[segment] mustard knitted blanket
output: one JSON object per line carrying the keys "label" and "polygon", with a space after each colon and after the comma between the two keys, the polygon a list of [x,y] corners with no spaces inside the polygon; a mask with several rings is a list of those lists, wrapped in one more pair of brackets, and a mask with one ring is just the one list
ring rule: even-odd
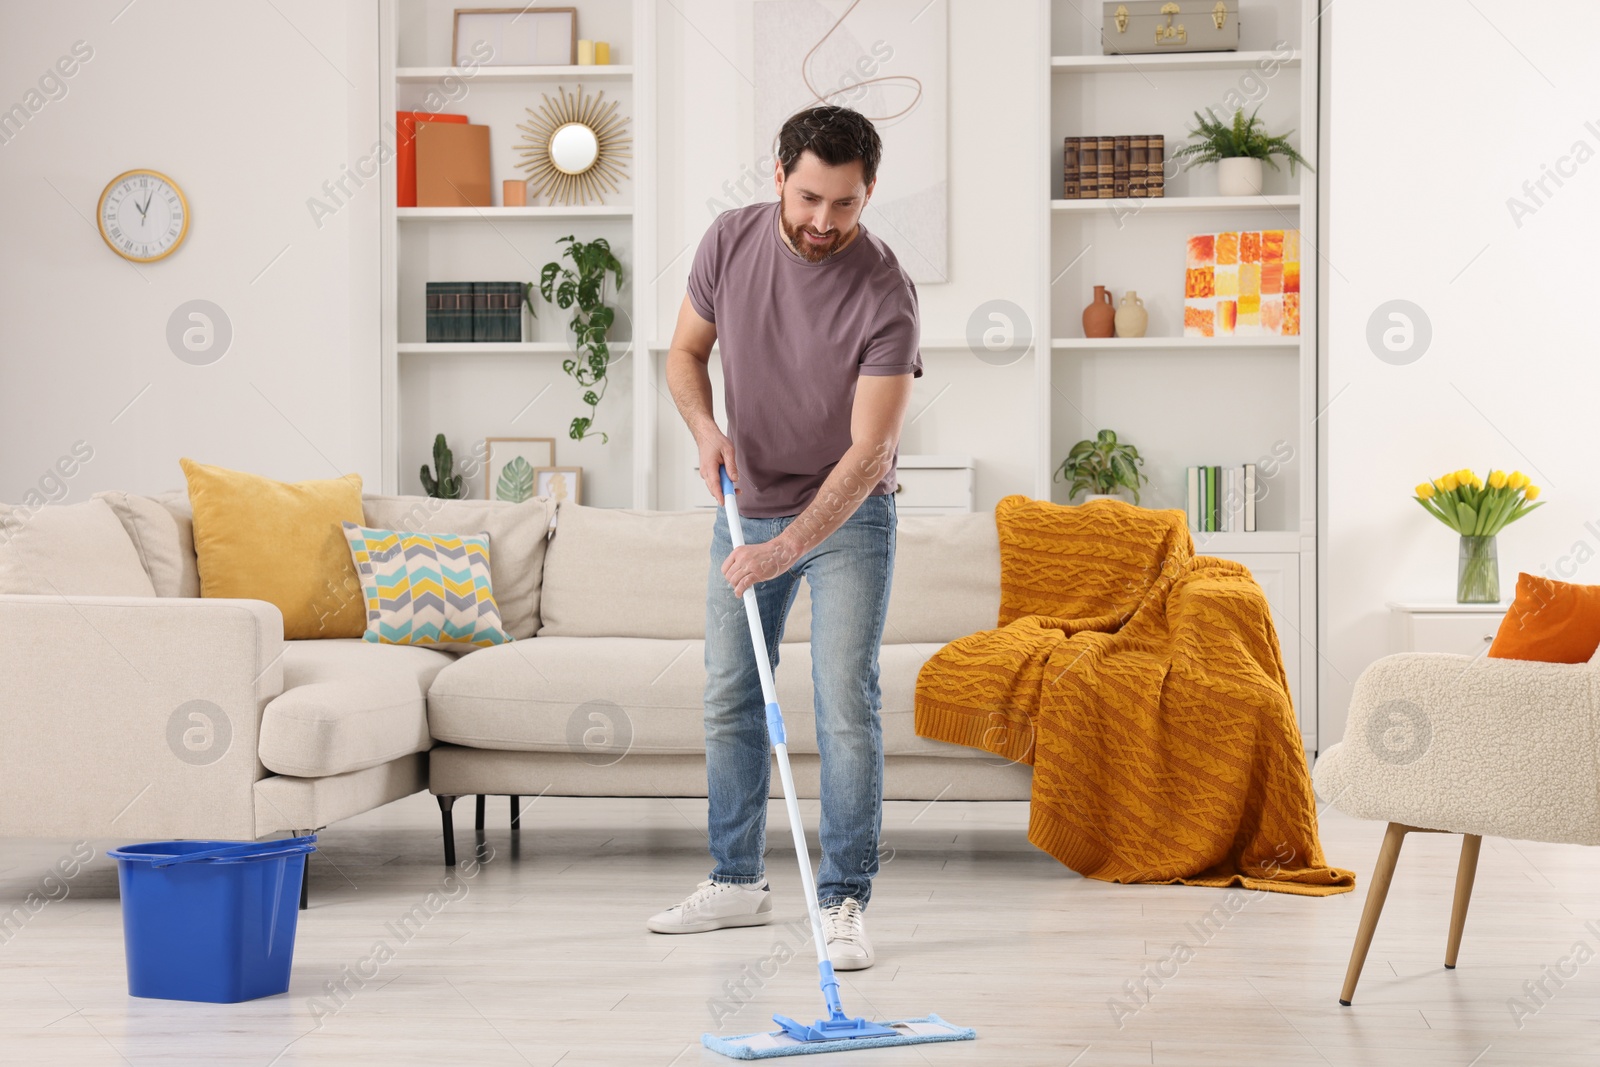
{"label": "mustard knitted blanket", "polygon": [[1084,876],[1108,881],[1230,886],[1312,895],[1348,892],[1355,886],[1353,872],[1326,866],[1318,837],[1315,803],[1274,626],[1263,592],[1243,564],[1195,554],[1182,511],[1141,509],[1116,500],[1066,507],[1018,495],[997,504],[1002,590],[999,626],[944,645],[920,670],[915,699],[916,732],[922,737],[975,747],[1034,766],[1028,840]]}

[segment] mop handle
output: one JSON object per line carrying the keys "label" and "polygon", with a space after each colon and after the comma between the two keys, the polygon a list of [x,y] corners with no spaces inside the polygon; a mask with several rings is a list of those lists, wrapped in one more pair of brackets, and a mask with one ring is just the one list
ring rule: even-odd
{"label": "mop handle", "polygon": [[[788,816],[799,861],[802,884],[825,986],[832,975],[806,840],[789,761],[783,720],[777,697],[755,590],[753,585],[744,592],[743,597],[766,709],[769,734],[778,764]],[[744,539],[736,502],[734,485],[724,466],[719,468],[730,539],[735,548],[744,546]],[[835,985],[829,997],[831,1007],[838,996]]]}

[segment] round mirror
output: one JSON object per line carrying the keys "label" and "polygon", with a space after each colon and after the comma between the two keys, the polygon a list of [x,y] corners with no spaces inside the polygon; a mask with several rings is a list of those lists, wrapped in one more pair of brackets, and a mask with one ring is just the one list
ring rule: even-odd
{"label": "round mirror", "polygon": [[567,174],[582,174],[592,167],[598,157],[599,145],[595,132],[583,123],[566,123],[554,132],[549,141],[549,154],[554,167]]}

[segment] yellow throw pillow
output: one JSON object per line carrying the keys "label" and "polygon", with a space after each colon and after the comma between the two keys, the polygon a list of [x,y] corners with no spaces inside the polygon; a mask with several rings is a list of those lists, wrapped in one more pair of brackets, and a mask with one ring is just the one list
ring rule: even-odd
{"label": "yellow throw pillow", "polygon": [[251,474],[200,464],[186,458],[180,461],[188,483],[202,596],[261,600],[277,605],[283,616],[286,639],[361,637],[365,630],[365,601],[343,530],[343,522],[363,523],[362,480],[357,473],[334,479],[284,483]]}

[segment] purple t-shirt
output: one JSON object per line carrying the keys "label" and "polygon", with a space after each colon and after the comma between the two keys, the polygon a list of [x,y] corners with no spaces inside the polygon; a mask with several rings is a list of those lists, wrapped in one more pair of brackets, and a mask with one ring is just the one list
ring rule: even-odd
{"label": "purple t-shirt", "polygon": [[[779,202],[762,202],[720,213],[701,240],[688,279],[687,294],[698,315],[716,325],[729,430],[740,475],[739,512],[754,517],[787,516],[803,511],[851,443],[851,414],[858,375],[922,375],[919,314],[915,286],[890,249],[863,227],[841,252],[813,264],[789,248],[779,229]],[[891,493],[897,484],[893,462],[871,493]]]}

